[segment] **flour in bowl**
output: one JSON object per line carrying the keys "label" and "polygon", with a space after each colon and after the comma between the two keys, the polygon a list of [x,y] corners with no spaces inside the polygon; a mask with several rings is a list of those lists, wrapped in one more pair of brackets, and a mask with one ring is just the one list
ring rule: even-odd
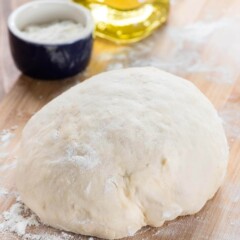
{"label": "flour in bowl", "polygon": [[55,21],[42,24],[35,24],[29,25],[22,29],[22,33],[27,37],[30,39],[49,43],[60,43],[75,39],[80,35],[83,30],[83,25],[70,20],[58,20],[60,21]]}

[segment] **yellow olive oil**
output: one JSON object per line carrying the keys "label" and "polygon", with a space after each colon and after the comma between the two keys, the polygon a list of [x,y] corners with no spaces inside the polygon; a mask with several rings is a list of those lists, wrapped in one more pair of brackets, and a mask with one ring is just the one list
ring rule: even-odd
{"label": "yellow olive oil", "polygon": [[91,10],[96,26],[95,32],[97,36],[107,39],[111,40],[118,43],[126,43],[135,42],[140,40],[146,37],[151,34],[154,30],[165,22],[166,22],[169,10],[169,0],[72,0],[75,2],[83,5]]}

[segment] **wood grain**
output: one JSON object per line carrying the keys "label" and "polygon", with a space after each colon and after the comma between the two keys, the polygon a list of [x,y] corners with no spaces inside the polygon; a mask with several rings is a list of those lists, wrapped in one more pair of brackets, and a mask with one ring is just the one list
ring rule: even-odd
{"label": "wood grain", "polygon": [[[225,34],[220,31],[208,37],[200,49],[202,59],[206,61],[214,55],[218,66],[228,66],[231,71],[231,82],[209,81],[205,79],[206,75],[199,74],[199,72],[184,72],[181,76],[185,77],[196,84],[213,103],[220,112],[234,112],[231,116],[234,121],[227,122],[228,126],[235,124],[236,135],[228,134],[230,149],[230,156],[228,172],[224,184],[212,200],[211,199],[198,214],[179,218],[166,224],[160,228],[145,228],[130,239],[137,239],[186,240],[190,239],[197,240],[203,239],[218,240],[231,240],[240,239],[240,136],[237,130],[240,125],[240,118],[236,118],[240,113],[240,81],[238,53],[229,56],[227,49],[231,42],[224,42],[224,49],[219,43]],[[13,64],[9,51],[6,30],[6,20],[9,12],[27,0],[3,0],[0,4],[0,17],[1,23],[0,38],[0,99],[3,98],[0,104],[0,129],[10,129],[15,136],[3,150],[10,153],[7,158],[0,158],[0,166],[9,166],[12,162],[16,162],[15,156],[18,148],[21,131],[28,119],[45,104],[65,90],[88,77],[105,70],[109,64],[113,63],[112,59],[102,59],[102,54],[116,55],[125,48],[96,38],[92,59],[86,73],[64,81],[46,82],[34,80],[20,74]],[[146,55],[146,59],[158,52],[166,54],[171,50],[172,46],[165,31],[173,26],[180,26],[201,20],[205,21],[207,15],[215,19],[222,19],[240,14],[240,0],[204,0],[200,1],[184,0],[176,0],[172,7],[169,21],[165,28],[161,29],[154,48]],[[15,169],[10,167],[0,173],[0,186],[3,186],[15,192]],[[0,197],[0,212],[7,210],[16,201],[14,196]],[[59,231],[44,227],[40,227],[28,230],[34,233],[45,231],[59,234]],[[0,235],[0,239],[18,239],[14,234],[7,232]],[[129,66],[128,57],[122,60],[123,66]],[[74,235],[74,239],[85,239],[81,236]],[[11,127],[17,125],[16,129],[11,130]],[[191,46],[186,45],[186,50]],[[240,49],[236,45],[234,49]],[[142,42],[147,44],[148,40]]]}

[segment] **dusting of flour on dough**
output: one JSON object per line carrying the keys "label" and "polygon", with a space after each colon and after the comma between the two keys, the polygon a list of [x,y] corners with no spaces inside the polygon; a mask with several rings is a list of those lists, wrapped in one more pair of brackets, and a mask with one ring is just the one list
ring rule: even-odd
{"label": "dusting of flour on dough", "polygon": [[89,182],[85,190],[86,195],[89,195],[92,187],[92,182]]}
{"label": "dusting of flour on dough", "polygon": [[108,193],[117,188],[117,181],[115,177],[114,176],[107,179],[106,180],[105,182],[104,193]]}
{"label": "dusting of flour on dough", "polygon": [[56,129],[53,131],[52,139],[53,137],[53,140],[59,140],[60,136],[60,131]]}
{"label": "dusting of flour on dough", "polygon": [[100,162],[96,152],[92,147],[86,144],[81,144],[74,142],[73,142],[67,146],[66,155],[67,160],[76,164],[82,168],[88,170],[93,168],[99,164]]}

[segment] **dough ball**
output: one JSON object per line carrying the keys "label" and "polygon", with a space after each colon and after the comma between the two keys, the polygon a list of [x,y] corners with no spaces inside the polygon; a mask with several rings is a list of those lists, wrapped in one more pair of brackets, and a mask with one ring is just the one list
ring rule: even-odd
{"label": "dough ball", "polygon": [[213,197],[223,180],[226,171],[228,155],[228,147],[221,121],[215,109],[206,97],[190,82],[154,68],[133,68],[107,72],[97,75],[65,92],[45,106],[29,120],[23,132],[21,143],[20,158],[17,169],[17,185],[23,202],[33,210],[44,223],[57,228],[77,233],[111,239],[125,237],[133,234],[142,227],[147,225],[159,227],[166,221],[174,219],[179,216],[196,213],[203,207],[207,200]]}

